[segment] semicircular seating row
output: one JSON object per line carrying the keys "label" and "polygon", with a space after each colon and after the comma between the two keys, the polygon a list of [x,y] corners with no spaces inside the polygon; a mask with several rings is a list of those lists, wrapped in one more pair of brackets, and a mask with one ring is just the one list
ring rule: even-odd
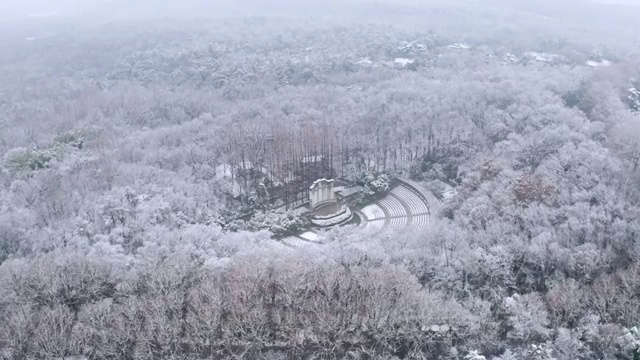
{"label": "semicircular seating row", "polygon": [[[394,189],[383,198],[374,203],[363,208],[360,213],[364,218],[361,222],[360,229],[372,232],[390,231],[395,232],[401,232],[411,234],[419,233],[426,229],[430,220],[430,213],[429,206],[416,191],[406,186],[400,185]],[[307,245],[317,245],[318,235],[311,231],[295,236],[291,236],[281,239],[280,243],[292,247],[299,247]]]}
{"label": "semicircular seating row", "polygon": [[379,231],[388,230],[397,232],[404,231],[411,233],[418,233],[424,230],[428,226],[430,218],[429,206],[417,192],[405,186],[402,185],[395,188],[385,197],[373,204],[367,206],[360,211],[364,216],[361,227],[367,230]]}

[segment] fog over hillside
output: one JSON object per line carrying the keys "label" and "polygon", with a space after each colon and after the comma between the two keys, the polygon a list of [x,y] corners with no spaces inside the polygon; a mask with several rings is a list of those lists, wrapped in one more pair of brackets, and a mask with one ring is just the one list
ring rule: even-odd
{"label": "fog over hillside", "polygon": [[[395,6],[433,6],[451,4],[451,2],[444,2],[428,0],[401,0],[397,1],[371,0],[321,1],[304,0],[300,1],[276,0],[267,2],[258,0],[188,0],[184,1],[166,0],[151,1],[145,0],[126,1],[118,0],[26,0],[18,2],[4,1],[0,6],[4,18],[11,17],[39,16],[56,14],[62,16],[77,16],[89,13],[99,12],[108,15],[123,15],[128,13],[132,16],[147,17],[157,16],[214,15],[213,12],[243,12],[256,14],[284,10],[292,12],[311,13],[320,9],[340,8],[355,5],[359,6],[388,4]],[[585,7],[592,3],[638,6],[638,2],[634,0],[588,0],[538,1],[520,0],[504,2],[488,0],[480,2],[476,1],[458,0],[457,4],[483,4],[502,3],[507,6],[515,4],[529,6],[535,8],[540,6],[551,5],[557,9],[561,8],[570,9],[577,7]],[[206,13],[201,13],[204,9]]]}

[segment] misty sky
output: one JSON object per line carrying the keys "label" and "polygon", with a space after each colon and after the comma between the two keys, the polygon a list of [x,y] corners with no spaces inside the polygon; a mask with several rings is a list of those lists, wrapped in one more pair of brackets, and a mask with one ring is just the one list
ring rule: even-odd
{"label": "misty sky", "polygon": [[[54,14],[65,16],[72,16],[94,11],[102,11],[106,10],[112,12],[126,11],[130,8],[139,11],[141,6],[148,7],[150,13],[161,4],[165,6],[172,2],[168,0],[158,0],[154,1],[144,0],[132,0],[128,1],[118,0],[24,0],[20,1],[6,0],[0,0],[0,16],[5,18],[10,17],[21,17]],[[181,1],[175,0],[173,7],[187,6],[199,3],[214,4],[218,5],[221,3],[238,3],[240,0],[201,0]],[[586,1],[594,1],[603,3],[635,5],[640,5],[640,0],[583,0]],[[262,3],[262,7],[266,7],[274,1],[257,1],[257,3]],[[424,1],[416,1],[417,4]],[[300,3],[299,0],[294,3]]]}
{"label": "misty sky", "polygon": [[89,0],[85,1],[77,0],[29,0],[19,1],[1,0],[0,5],[1,13],[13,16],[26,16],[30,14],[45,13],[68,11],[75,10],[79,8],[94,5],[102,0]]}

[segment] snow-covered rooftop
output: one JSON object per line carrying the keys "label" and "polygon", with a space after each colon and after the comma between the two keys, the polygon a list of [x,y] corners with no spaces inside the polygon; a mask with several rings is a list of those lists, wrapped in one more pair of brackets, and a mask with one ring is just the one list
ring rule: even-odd
{"label": "snow-covered rooftop", "polygon": [[450,47],[448,48],[455,49],[461,49],[465,50],[470,49],[470,46],[468,44],[464,43],[456,43],[448,46]]}
{"label": "snow-covered rooftop", "polygon": [[565,62],[566,58],[562,55],[550,53],[531,52],[527,52],[524,54],[526,58],[527,57],[531,58],[536,61],[549,63],[554,62]]}
{"label": "snow-covered rooftop", "polygon": [[368,66],[373,64],[373,62],[367,57],[368,58],[364,58],[357,62],[357,64],[362,65]]}
{"label": "snow-covered rooftop", "polygon": [[312,156],[306,157],[302,159],[302,163],[313,163],[322,161],[324,158],[324,156],[322,155],[315,155],[317,156]]}
{"label": "snow-covered rooftop", "polygon": [[415,60],[406,58],[396,58],[394,62],[394,63],[402,66],[406,66],[415,62]]}
{"label": "snow-covered rooftop", "polygon": [[585,63],[587,66],[594,67],[606,67],[611,65],[612,63],[608,60],[604,60],[604,59],[600,61],[589,60]]}

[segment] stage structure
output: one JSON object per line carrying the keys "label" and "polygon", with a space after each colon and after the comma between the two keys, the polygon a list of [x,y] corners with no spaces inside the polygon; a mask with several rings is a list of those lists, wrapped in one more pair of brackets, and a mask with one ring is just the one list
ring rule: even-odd
{"label": "stage structure", "polygon": [[349,221],[353,218],[353,212],[345,205],[341,205],[336,195],[334,187],[335,180],[331,179],[319,179],[312,184],[309,191],[310,201],[310,206],[313,216],[311,221],[315,225],[321,227],[330,227],[343,224]]}
{"label": "stage structure", "polygon": [[315,210],[321,207],[328,205],[338,203],[337,198],[334,190],[334,186],[335,180],[320,179],[315,181],[310,188],[309,194],[310,198],[310,205],[312,210]]}

